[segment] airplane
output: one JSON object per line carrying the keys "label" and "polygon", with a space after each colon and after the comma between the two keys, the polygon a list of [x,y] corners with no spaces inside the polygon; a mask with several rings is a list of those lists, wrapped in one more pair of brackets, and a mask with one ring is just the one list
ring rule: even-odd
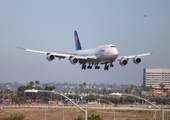
{"label": "airplane", "polygon": [[100,68],[99,64],[103,65],[104,63],[104,70],[109,70],[109,67],[114,67],[113,62],[115,62],[115,60],[118,60],[120,65],[122,66],[126,66],[128,64],[128,60],[131,59],[133,59],[133,61],[136,65],[137,64],[141,63],[141,58],[139,57],[147,56],[152,54],[152,52],[148,53],[133,55],[128,56],[124,56],[118,57],[118,51],[115,45],[114,44],[102,45],[95,48],[89,49],[82,49],[81,45],[77,31],[74,31],[75,43],[75,47],[76,51],[74,53],[68,52],[58,51],[52,52],[48,52],[36,50],[29,49],[18,47],[20,49],[26,50],[26,51],[38,53],[45,54],[48,61],[52,61],[56,58],[63,59],[68,58],[69,62],[74,65],[78,63],[83,66],[80,68],[83,70],[88,69],[92,69],[93,65],[95,68],[96,69],[100,69]]}

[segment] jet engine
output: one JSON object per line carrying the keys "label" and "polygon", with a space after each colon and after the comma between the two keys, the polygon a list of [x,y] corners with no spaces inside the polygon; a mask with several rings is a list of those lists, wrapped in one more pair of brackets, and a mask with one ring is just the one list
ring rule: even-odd
{"label": "jet engine", "polygon": [[47,57],[46,57],[48,61],[53,61],[55,58],[56,57],[52,54],[47,54]]}
{"label": "jet engine", "polygon": [[70,63],[73,64],[75,64],[79,62],[78,59],[73,57],[73,58],[70,59]]}
{"label": "jet engine", "polygon": [[119,62],[121,66],[123,66],[127,65],[128,61],[127,59],[121,59]]}
{"label": "jet engine", "polygon": [[133,61],[135,64],[139,64],[141,62],[141,58],[137,57],[135,57],[134,59],[133,57]]}

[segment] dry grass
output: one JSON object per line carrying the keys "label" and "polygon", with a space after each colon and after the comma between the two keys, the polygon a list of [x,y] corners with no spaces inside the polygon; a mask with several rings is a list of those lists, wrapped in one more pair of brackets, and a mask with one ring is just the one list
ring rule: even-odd
{"label": "dry grass", "polygon": [[[22,114],[26,116],[25,119],[26,120],[43,120],[45,116],[45,109],[43,108],[3,108],[1,109],[0,110],[0,118],[8,116],[11,114],[18,114],[16,115]],[[151,120],[155,119],[153,117],[154,111],[143,111],[137,110],[139,111],[133,110],[116,110],[116,120]],[[62,120],[63,118],[63,109],[61,108],[48,108],[50,109],[46,109],[46,120]],[[114,117],[113,110],[95,109],[90,109],[89,107],[88,112],[89,117],[91,114],[100,115],[103,119],[104,120],[113,120]],[[64,119],[67,120],[74,120],[75,117],[82,116],[84,117],[84,113],[77,108],[64,108]],[[170,120],[170,112],[165,112],[165,120]],[[161,120],[161,112],[158,112],[157,110],[156,115],[157,120]]]}

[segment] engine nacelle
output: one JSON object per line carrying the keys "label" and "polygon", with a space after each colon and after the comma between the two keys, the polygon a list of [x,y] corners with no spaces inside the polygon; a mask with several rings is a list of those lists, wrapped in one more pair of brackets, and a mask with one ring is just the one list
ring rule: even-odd
{"label": "engine nacelle", "polygon": [[127,59],[121,59],[119,63],[120,63],[121,66],[123,66],[127,65],[128,61]]}
{"label": "engine nacelle", "polygon": [[137,57],[135,57],[134,59],[133,57],[133,61],[135,64],[139,64],[141,62],[141,58]]}
{"label": "engine nacelle", "polygon": [[73,57],[73,58],[70,59],[70,63],[73,64],[75,64],[79,62],[78,59]]}
{"label": "engine nacelle", "polygon": [[53,61],[55,58],[56,57],[52,54],[47,54],[47,57],[46,57],[48,61]]}

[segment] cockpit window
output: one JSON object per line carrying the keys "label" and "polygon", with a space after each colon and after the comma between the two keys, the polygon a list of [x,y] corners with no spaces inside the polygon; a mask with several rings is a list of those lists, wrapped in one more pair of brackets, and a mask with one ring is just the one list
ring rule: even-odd
{"label": "cockpit window", "polygon": [[116,46],[110,46],[112,48]]}

